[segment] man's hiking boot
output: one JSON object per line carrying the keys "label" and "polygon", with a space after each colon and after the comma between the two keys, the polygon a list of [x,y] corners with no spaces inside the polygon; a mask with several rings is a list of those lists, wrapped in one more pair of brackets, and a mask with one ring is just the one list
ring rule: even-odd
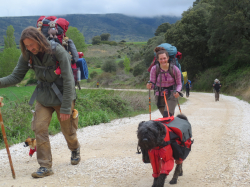
{"label": "man's hiking boot", "polygon": [[51,168],[41,167],[37,170],[37,172],[32,173],[32,177],[35,178],[42,178],[47,176],[52,175],[54,174]]}
{"label": "man's hiking boot", "polygon": [[77,165],[80,161],[81,160],[80,153],[80,147],[78,147],[78,148],[73,151],[72,150],[71,159],[71,164],[73,165]]}

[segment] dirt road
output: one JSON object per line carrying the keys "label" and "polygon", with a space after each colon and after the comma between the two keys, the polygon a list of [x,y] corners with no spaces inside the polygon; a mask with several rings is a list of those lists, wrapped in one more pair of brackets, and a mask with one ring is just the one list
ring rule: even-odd
{"label": "dirt road", "polygon": [[[30,159],[28,155],[28,148],[24,148],[22,144],[15,145],[10,148],[17,179],[12,179],[11,171],[9,165],[6,150],[0,150],[0,186],[13,187],[61,187],[65,186],[100,187],[151,187],[153,179],[151,165],[145,164],[141,160],[141,155],[136,154],[137,141],[136,132],[139,122],[149,120],[149,114],[136,116],[132,118],[126,118],[115,120],[110,123],[93,126],[78,130],[78,135],[81,146],[81,156],[82,160],[79,165],[75,166],[70,165],[70,152],[67,148],[66,142],[61,134],[51,137],[54,175],[41,179],[33,179],[30,174],[40,168],[36,160],[35,155]],[[236,98],[222,95],[219,102],[215,102],[213,94],[199,93],[192,92],[187,102],[181,106],[182,112],[186,114],[192,126],[194,143],[190,154],[184,163],[184,175],[178,179],[178,184],[174,187],[203,187],[201,186],[212,187],[237,186],[237,187],[250,186],[250,119],[249,115],[250,107],[248,103],[241,101]],[[166,180],[165,186],[171,186],[169,182],[173,174],[173,170]],[[156,119],[160,117],[160,113],[157,111],[152,114],[152,119]],[[176,114],[180,113],[176,108]]]}

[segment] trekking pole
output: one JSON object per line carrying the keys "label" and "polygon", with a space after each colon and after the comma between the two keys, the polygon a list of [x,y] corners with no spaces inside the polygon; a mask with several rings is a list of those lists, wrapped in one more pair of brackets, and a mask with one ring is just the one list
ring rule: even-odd
{"label": "trekking pole", "polygon": [[[182,114],[181,111],[181,110],[178,98],[177,99],[177,103],[179,108],[180,114]],[[182,97],[183,97],[183,94],[181,93],[178,94]]]}
{"label": "trekking pole", "polygon": [[[149,109],[150,121],[151,119],[151,102],[150,89],[149,90]],[[148,83],[151,83],[149,80]]]}
{"label": "trekking pole", "polygon": [[0,121],[2,132],[3,137],[5,144],[8,156],[11,169],[12,173],[12,176],[15,180],[15,175],[14,168],[12,162],[10,153],[8,144],[6,135],[3,122],[1,111],[1,106],[2,108],[4,104],[2,103],[3,97],[0,97]]}
{"label": "trekking pole", "polygon": [[181,111],[180,105],[177,97],[178,108],[179,107],[180,114],[182,114]]}

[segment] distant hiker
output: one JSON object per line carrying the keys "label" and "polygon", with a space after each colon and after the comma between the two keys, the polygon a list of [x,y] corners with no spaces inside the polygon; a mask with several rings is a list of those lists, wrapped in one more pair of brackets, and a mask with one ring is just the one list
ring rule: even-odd
{"label": "distant hiker", "polygon": [[96,83],[97,88],[99,88],[99,82]]}
{"label": "distant hiker", "polygon": [[186,97],[189,97],[190,93],[190,90],[192,86],[191,87],[191,82],[189,79],[185,85],[186,89]]}
{"label": "distant hiker", "polygon": [[[75,165],[79,163],[81,158],[80,155],[80,145],[78,141],[76,132],[78,127],[78,117],[73,118],[72,113],[75,105],[76,95],[74,79],[71,67],[71,56],[61,45],[57,44],[55,53],[52,55],[51,44],[39,30],[33,27],[28,27],[22,31],[20,41],[21,55],[17,64],[11,75],[6,77],[0,78],[0,88],[2,88],[17,84],[22,81],[26,74],[32,67],[38,80],[38,85],[31,99],[36,99],[36,102],[34,114],[32,121],[32,129],[35,133],[37,145],[37,160],[40,166],[37,172],[32,173],[32,177],[36,178],[40,178],[51,175],[53,174],[52,167],[52,157],[48,128],[54,111],[56,111],[59,122],[60,122],[61,130],[67,142],[68,147],[71,151],[71,164]],[[54,54],[60,65],[61,71],[61,75],[56,75],[54,72],[56,68],[56,62],[53,56]]]}
{"label": "distant hiker", "polygon": [[162,47],[156,47],[155,50],[156,54],[156,58],[159,62],[159,65],[155,65],[151,68],[150,75],[150,82],[152,83],[147,83],[146,87],[148,88],[146,89],[155,89],[155,100],[157,104],[157,106],[161,113],[164,118],[168,115],[167,112],[164,99],[164,91],[166,91],[167,102],[169,109],[170,115],[173,116],[175,111],[175,108],[177,104],[177,99],[181,90],[182,87],[181,74],[180,70],[174,64],[170,63],[169,56],[168,52]]}
{"label": "distant hiker", "polygon": [[214,82],[213,87],[215,91],[215,101],[219,101],[219,94],[221,86],[221,84],[219,80],[217,79],[215,79]]}

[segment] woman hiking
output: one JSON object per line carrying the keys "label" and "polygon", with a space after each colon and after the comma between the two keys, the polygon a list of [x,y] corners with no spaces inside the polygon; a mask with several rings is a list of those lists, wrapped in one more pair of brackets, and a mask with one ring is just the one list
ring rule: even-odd
{"label": "woman hiking", "polygon": [[[158,66],[157,62],[152,68],[150,72],[150,83],[146,84],[147,89],[155,89],[155,100],[157,104],[157,106],[161,113],[163,117],[167,117],[169,115],[168,114],[164,99],[164,91],[165,91],[167,99],[167,103],[169,108],[170,117],[174,115],[175,109],[182,86],[181,77],[181,73],[179,69],[175,65],[171,64],[171,63],[168,52],[162,47],[157,47],[155,48],[156,56],[156,60],[160,61]],[[174,57],[173,60],[175,60]]]}

